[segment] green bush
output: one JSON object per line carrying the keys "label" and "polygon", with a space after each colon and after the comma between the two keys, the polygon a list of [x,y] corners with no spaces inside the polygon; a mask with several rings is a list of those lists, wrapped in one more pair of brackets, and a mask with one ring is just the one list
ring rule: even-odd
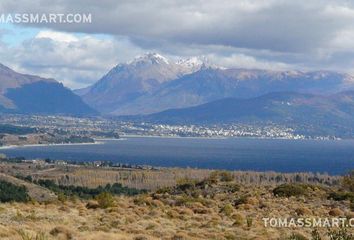
{"label": "green bush", "polygon": [[113,195],[107,192],[103,192],[96,196],[97,203],[98,202],[100,207],[103,208],[107,208],[115,206],[115,201]]}
{"label": "green bush", "polygon": [[25,186],[18,186],[8,182],[1,180],[0,181],[0,202],[9,202],[13,201],[20,202],[26,202],[30,200],[30,198],[27,192],[27,190]]}
{"label": "green bush", "polygon": [[226,204],[221,210],[221,212],[227,216],[231,216],[234,211],[234,209],[232,205],[230,204]]}
{"label": "green bush", "polygon": [[345,192],[339,191],[337,192],[331,192],[328,196],[329,199],[332,199],[336,201],[340,201],[349,200],[353,202],[354,200],[354,193],[350,192]]}
{"label": "green bush", "polygon": [[276,196],[283,197],[300,196],[305,195],[309,192],[308,191],[309,186],[302,184],[283,184],[273,189],[273,194]]}
{"label": "green bush", "polygon": [[242,196],[241,196],[236,199],[235,198],[234,205],[237,206],[242,204],[246,204],[248,199],[248,197],[244,195]]}

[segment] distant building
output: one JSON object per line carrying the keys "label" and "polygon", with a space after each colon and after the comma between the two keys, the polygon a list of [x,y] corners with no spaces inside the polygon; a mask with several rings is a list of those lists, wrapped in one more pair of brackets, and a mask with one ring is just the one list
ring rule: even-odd
{"label": "distant building", "polygon": [[55,164],[58,165],[67,165],[68,163],[66,161],[62,160],[59,160],[55,161]]}
{"label": "distant building", "polygon": [[38,159],[33,159],[29,160],[24,160],[21,162],[35,164],[44,165],[46,162],[44,160]]}

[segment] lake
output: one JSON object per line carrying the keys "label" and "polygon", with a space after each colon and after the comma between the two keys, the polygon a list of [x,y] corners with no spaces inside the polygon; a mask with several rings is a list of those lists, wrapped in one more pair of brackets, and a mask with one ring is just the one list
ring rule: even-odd
{"label": "lake", "polygon": [[0,152],[12,157],[21,156],[28,158],[44,158],[81,161],[90,161],[103,160],[131,164],[171,167],[186,167],[216,169],[241,170],[269,171],[290,172],[308,171],[335,174],[343,174],[354,168],[354,140],[327,141],[305,140],[265,139],[235,138],[218,139],[198,138],[176,138],[154,137],[127,137],[120,140],[107,140],[99,141],[103,144],[79,145],[30,146],[4,149],[0,149]]}

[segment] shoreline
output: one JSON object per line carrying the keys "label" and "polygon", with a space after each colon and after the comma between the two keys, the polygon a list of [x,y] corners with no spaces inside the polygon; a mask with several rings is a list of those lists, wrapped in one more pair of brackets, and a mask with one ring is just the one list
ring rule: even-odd
{"label": "shoreline", "polygon": [[178,136],[167,136],[149,135],[144,135],[128,134],[126,135],[121,135],[122,137],[129,138],[144,138],[142,137],[149,138],[163,138],[180,139],[184,139],[182,138],[191,139],[228,139],[233,137],[198,137],[184,136],[186,137]]}
{"label": "shoreline", "polygon": [[2,146],[1,145],[0,150],[5,149],[23,148],[30,147],[40,147],[57,146],[63,146],[80,145],[90,145],[103,144],[103,142],[94,140],[96,141],[92,143],[56,143],[38,144],[33,144],[15,145],[8,145]]}
{"label": "shoreline", "polygon": [[[226,139],[247,139],[268,140],[282,140],[303,141],[335,141],[350,140],[354,140],[354,139],[343,139],[339,138],[335,139],[325,139],[305,138],[301,138],[295,139],[297,138],[292,138],[272,137],[274,138],[268,137],[261,137],[241,136],[214,136],[210,137],[202,136],[193,136],[195,137],[187,136],[168,136],[148,135],[144,135],[129,134],[125,135],[121,135],[122,137],[131,138],[162,138],[181,139],[185,138],[188,139],[206,139],[204,140],[211,139],[221,140]],[[106,140],[112,140],[110,139],[103,139]],[[114,140],[119,140],[117,139],[111,139]]]}
{"label": "shoreline", "polygon": [[194,136],[195,137],[187,136],[164,136],[150,135],[146,135],[126,134],[128,135],[123,135],[119,138],[94,138],[95,142],[91,143],[90,142],[84,143],[57,143],[35,144],[12,145],[0,146],[0,150],[9,149],[19,148],[34,147],[39,147],[62,146],[66,146],[85,145],[89,145],[104,144],[103,140],[104,141],[124,141],[130,138],[156,138],[177,139],[192,139],[211,140],[215,140],[238,139],[244,139],[267,140],[279,140],[302,141],[334,141],[353,140],[351,139],[302,139],[282,138],[278,138],[256,137],[242,137],[238,136],[230,137],[221,137],[216,136],[212,137]]}

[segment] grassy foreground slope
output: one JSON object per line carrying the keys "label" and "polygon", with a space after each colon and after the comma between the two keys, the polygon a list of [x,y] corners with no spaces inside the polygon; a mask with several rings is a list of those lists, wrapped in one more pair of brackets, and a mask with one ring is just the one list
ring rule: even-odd
{"label": "grassy foreground slope", "polygon": [[[167,186],[145,193],[133,196],[114,196],[104,191],[92,199],[85,199],[72,196],[66,197],[40,204],[35,201],[24,203],[0,203],[0,239],[38,240],[55,239],[101,240],[130,239],[134,240],[155,239],[177,240],[190,239],[285,239],[313,239],[313,228],[265,228],[262,218],[267,217],[279,217],[283,218],[296,217],[346,217],[350,218],[354,217],[353,208],[353,175],[345,178],[340,185],[293,183],[271,184],[241,184],[239,175],[229,172],[212,172],[202,180],[196,180],[185,178],[178,180],[175,186]],[[334,240],[354,239],[349,233],[353,230],[349,229],[339,233],[341,238],[330,238]],[[327,229],[317,229],[321,237],[316,239],[330,239],[327,235]],[[341,229],[332,229],[337,234]]]}

